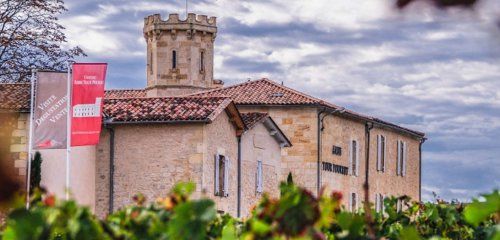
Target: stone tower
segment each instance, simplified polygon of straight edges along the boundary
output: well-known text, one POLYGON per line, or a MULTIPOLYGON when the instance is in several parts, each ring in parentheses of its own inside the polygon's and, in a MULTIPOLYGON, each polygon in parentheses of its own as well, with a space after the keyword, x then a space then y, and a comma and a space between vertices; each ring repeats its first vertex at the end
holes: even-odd
POLYGON ((147 66, 146 68, 148 97, 155 97, 174 96, 192 93, 199 91, 221 87, 223 82, 213 79, 213 67, 214 41, 216 37, 217 30, 215 17, 207 18, 206 14, 197 16, 193 13, 189 13, 186 20, 180 20, 178 14, 170 14, 167 20, 162 20, 159 14, 151 15, 145 18, 143 31, 145 39, 147 43, 147 66))

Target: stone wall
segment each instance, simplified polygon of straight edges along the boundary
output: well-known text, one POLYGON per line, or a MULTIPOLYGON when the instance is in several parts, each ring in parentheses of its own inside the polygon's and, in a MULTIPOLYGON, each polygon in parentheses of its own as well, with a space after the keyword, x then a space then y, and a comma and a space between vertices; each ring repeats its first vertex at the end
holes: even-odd
POLYGON ((206 196, 214 200, 215 201, 217 210, 228 213, 234 216, 237 214, 237 172, 238 146, 236 132, 236 128, 230 120, 227 114, 221 114, 211 123, 206 125, 203 133, 204 137, 204 152, 203 162, 202 189, 206 196), (214 196, 215 187, 214 186, 214 168, 215 164, 214 159, 216 154, 221 154, 230 159, 229 172, 229 197, 214 196))
MULTIPOLYGON (((375 194, 379 193, 385 196, 396 196, 407 195, 418 201, 420 184, 419 167, 419 140, 409 135, 386 128, 375 127, 371 130, 369 167, 370 200, 375 202, 375 194), (396 176, 396 143, 397 139, 408 142, 408 155, 406 176, 396 176), (377 151, 377 134, 384 134, 387 139, 386 172, 376 172, 377 151)), ((313 107, 260 107, 238 106, 241 112, 268 112, 282 130, 291 141, 293 146, 281 150, 282 155, 281 159, 282 169, 281 180, 285 180, 288 172, 292 172, 295 183, 306 188, 316 194, 317 172, 317 109, 313 107)), ((359 171, 358 176, 344 175, 327 171, 320 170, 321 185, 328 191, 337 190, 344 194, 344 204, 348 204, 349 194, 357 193, 359 201, 364 198, 363 185, 365 181, 366 159, 366 147, 365 126, 364 122, 345 117, 333 116, 327 116, 324 120, 324 130, 321 135, 322 146, 321 161, 348 167, 349 159, 349 142, 354 139, 358 141, 359 155, 359 171), (343 148, 341 156, 331 154, 333 145, 343 148)))
POLYGON ((370 174, 369 178, 370 184, 370 197, 371 201, 375 201, 375 194, 381 194, 384 196, 400 196, 407 195, 414 200, 420 200, 419 186, 420 184, 420 168, 419 149, 420 141, 410 136, 397 133, 389 129, 375 128, 371 130, 370 153, 370 174), (405 176, 397 176, 397 167, 396 163, 397 159, 397 141, 400 140, 407 142, 408 146, 408 157, 406 165, 406 172, 405 176), (377 155, 377 134, 382 134, 386 139, 386 148, 385 171, 377 171, 376 165, 377 155))
POLYGON ((242 170, 241 183, 242 187, 241 210, 241 216, 248 216, 251 210, 258 202, 262 198, 262 193, 257 193, 256 190, 257 162, 262 160, 263 187, 263 191, 271 197, 275 198, 279 197, 279 188, 278 188, 281 178, 281 158, 280 153, 281 149, 279 143, 272 137, 271 137, 269 132, 261 122, 251 129, 244 133, 241 140, 242 150, 242 170))
POLYGON ((19 181, 25 185, 26 177, 26 171, 28 156, 28 135, 29 123, 28 119, 29 114, 25 113, 21 113, 18 115, 17 124, 12 133, 10 149, 11 155, 11 160, 13 161, 15 169, 17 172, 17 176, 19 177, 19 181))
MULTIPOLYGON (((149 202, 154 201, 159 197, 164 197, 177 182, 186 182, 191 181, 200 185, 201 167, 199 163, 203 154, 203 123, 192 124, 118 125, 114 127, 115 131, 115 156, 114 161, 115 165, 114 180, 114 210, 131 204, 133 195, 140 193, 144 194, 149 202)), ((104 130, 97 148, 96 181, 96 212, 101 218, 108 213, 109 189, 109 132, 104 130)), ((202 191, 198 187, 198 192, 202 191)))
POLYGON ((273 119, 289 139, 293 146, 289 148, 283 148, 281 151, 281 165, 282 167, 280 181, 286 180, 287 175, 291 172, 293 176, 294 183, 304 187, 316 195, 317 191, 317 109, 313 107, 260 107, 238 106, 240 112, 267 112, 273 119))
MULTIPOLYGON (((407 195, 415 200, 419 200, 419 186, 420 182, 419 175, 419 140, 408 135, 397 132, 391 129, 383 128, 375 126, 370 132, 369 182, 370 188, 369 199, 374 202, 376 194, 381 194, 384 196, 398 196, 407 195), (396 176, 397 144, 398 139, 408 143, 408 156, 405 176, 396 176), (385 172, 377 171, 377 135, 381 134, 386 137, 386 147, 385 172)), ((327 116, 324 122, 324 130, 322 134, 322 161, 349 167, 349 144, 350 140, 354 139, 358 140, 360 153, 359 158, 360 167, 358 176, 344 175, 337 173, 322 170, 321 173, 322 184, 325 186, 327 191, 335 190, 340 191, 345 195, 344 203, 348 203, 348 194, 356 192, 360 200, 364 197, 363 185, 365 180, 366 162, 366 144, 365 127, 364 123, 335 116, 327 116), (332 149, 334 145, 342 148, 342 156, 332 154, 332 149)))
POLYGON ((349 200, 349 194, 356 193, 359 200, 364 196, 363 185, 365 181, 366 160, 365 123, 344 118, 331 116, 327 116, 323 122, 324 129, 321 136, 322 140, 322 162, 327 162, 342 166, 349 167, 350 157, 349 149, 351 140, 357 140, 358 144, 358 157, 359 161, 358 170, 358 175, 344 175, 333 172, 321 170, 321 182, 327 192, 336 191, 342 192, 344 196, 343 200, 343 204, 348 204, 349 200), (332 152, 333 145, 341 147, 341 155, 334 155, 332 152))

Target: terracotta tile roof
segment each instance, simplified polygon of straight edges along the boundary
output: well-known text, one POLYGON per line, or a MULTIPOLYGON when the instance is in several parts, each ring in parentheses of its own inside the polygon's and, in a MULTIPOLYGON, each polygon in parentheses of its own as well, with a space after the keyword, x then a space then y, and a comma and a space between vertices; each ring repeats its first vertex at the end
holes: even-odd
POLYGON ((322 103, 324 101, 276 83, 267 79, 260 79, 218 89, 211 90, 193 94, 192 96, 230 96, 236 104, 241 105, 317 105, 322 103))
POLYGON ((138 98, 147 97, 146 94, 146 90, 142 89, 115 89, 113 90, 106 90, 105 93, 105 98, 138 98))
POLYGON ((29 83, 6 83, 4 84, 0 84, 0 111, 8 111, 25 112, 29 112, 30 106, 30 94, 31 88, 29 83))
MULTIPOLYGON (((345 113, 354 117, 375 122, 397 130, 401 130, 422 137, 426 136, 424 133, 403 127, 377 118, 361 114, 308 95, 266 79, 260 79, 239 84, 223 88, 206 91, 186 96, 193 97, 229 97, 238 105, 280 105, 284 106, 295 105, 306 105, 330 108, 334 110, 343 110, 345 113)), ((14 84, 0 84, 0 111, 9 111, 28 112, 30 107, 30 83, 16 83, 14 84)), ((105 96, 108 99, 133 98, 146 98, 146 91, 142 89, 125 89, 123 90, 107 90, 105 96)))
POLYGON ((215 119, 228 105, 232 103, 231 99, 226 97, 169 97, 167 98, 129 98, 105 99, 103 112, 109 122, 187 122, 192 121, 209 122, 215 119))
POLYGON ((331 103, 325 101, 308 95, 282 85, 268 79, 263 79, 255 80, 218 89, 211 90, 193 94, 189 96, 227 96, 232 98, 236 105, 280 105, 284 106, 291 105, 306 105, 329 108, 329 109, 342 111, 342 113, 357 118, 378 123, 397 130, 401 130, 422 137, 425 135, 424 133, 396 125, 371 116, 364 115, 331 103))
POLYGON ((241 116, 244 122, 248 129, 250 129, 252 128, 258 123, 265 118, 269 116, 268 115, 267 113, 255 112, 250 112, 248 113, 241 113, 241 116))

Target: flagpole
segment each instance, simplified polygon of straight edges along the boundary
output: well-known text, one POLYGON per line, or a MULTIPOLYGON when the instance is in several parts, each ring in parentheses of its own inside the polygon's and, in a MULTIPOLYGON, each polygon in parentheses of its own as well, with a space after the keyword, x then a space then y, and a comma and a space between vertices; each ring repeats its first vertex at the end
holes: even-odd
POLYGON ((71 143, 71 69, 72 65, 68 60, 67 65, 67 72, 68 70, 67 77, 67 133, 66 160, 66 182, 65 186, 66 200, 69 200, 70 182, 70 165, 71 143))
POLYGON ((35 82, 34 78, 35 74, 35 70, 33 68, 31 71, 31 77, 30 81, 31 85, 30 114, 28 120, 29 118, 29 130, 28 151, 27 168, 26 189, 26 208, 29 209, 30 203, 30 194, 31 174, 31 166, 32 152, 33 134, 33 130, 34 108, 34 103, 35 95, 34 97, 35 82))

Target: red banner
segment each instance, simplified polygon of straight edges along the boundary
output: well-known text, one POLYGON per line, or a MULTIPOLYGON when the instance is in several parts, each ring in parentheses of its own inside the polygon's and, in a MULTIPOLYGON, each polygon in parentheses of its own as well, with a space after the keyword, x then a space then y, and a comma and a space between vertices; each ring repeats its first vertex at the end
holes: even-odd
POLYGON ((99 137, 101 129, 102 113, 102 109, 104 94, 104 87, 107 64, 103 63, 73 63, 72 86, 72 104, 71 137, 71 146, 78 146, 97 145, 99 141, 99 137))

